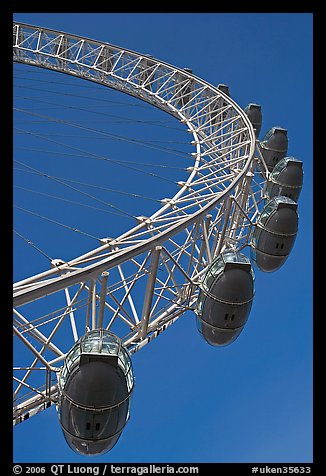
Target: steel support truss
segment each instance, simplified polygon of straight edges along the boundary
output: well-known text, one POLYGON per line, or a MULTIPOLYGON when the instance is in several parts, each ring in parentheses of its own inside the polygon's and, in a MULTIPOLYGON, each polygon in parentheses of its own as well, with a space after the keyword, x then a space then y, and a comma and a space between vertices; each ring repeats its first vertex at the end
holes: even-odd
POLYGON ((141 348, 162 332, 187 311, 194 308, 201 277, 212 259, 227 247, 240 250, 250 245, 251 234, 263 202, 266 171, 252 126, 244 111, 228 96, 214 86, 186 71, 153 58, 109 44, 39 27, 13 23, 13 49, 14 61, 55 71, 85 79, 136 97, 170 114, 186 125, 193 138, 193 164, 189 169, 188 179, 180 184, 174 196, 163 200, 161 208, 149 217, 140 217, 134 227, 116 238, 103 239, 99 247, 69 261, 53 260, 51 268, 14 284, 14 331, 17 342, 16 355, 22 358, 25 366, 15 367, 14 423, 18 423, 56 402, 57 387, 55 379, 66 354, 76 340, 89 329, 105 328, 117 333, 132 354, 141 348), (26 366, 28 358, 32 362, 26 366))

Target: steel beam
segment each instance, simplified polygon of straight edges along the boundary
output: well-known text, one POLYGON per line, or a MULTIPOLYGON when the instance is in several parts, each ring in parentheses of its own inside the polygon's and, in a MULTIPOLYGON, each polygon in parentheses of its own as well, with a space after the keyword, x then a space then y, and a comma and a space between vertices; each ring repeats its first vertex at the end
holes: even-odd
POLYGON ((162 247, 158 246, 153 249, 151 256, 151 266, 150 271, 147 282, 144 300, 142 313, 141 324, 141 328, 140 335, 143 340, 147 334, 148 322, 149 322, 150 312, 152 304, 154 287, 155 287, 155 283, 159 262, 160 255, 162 247))

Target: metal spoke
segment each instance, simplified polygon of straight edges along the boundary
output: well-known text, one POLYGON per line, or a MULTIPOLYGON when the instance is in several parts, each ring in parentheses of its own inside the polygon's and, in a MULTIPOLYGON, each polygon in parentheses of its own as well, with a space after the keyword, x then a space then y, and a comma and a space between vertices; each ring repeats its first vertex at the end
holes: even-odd
MULTIPOLYGON (((211 261, 231 240, 235 249, 248 245, 251 228, 258 216, 266 177, 259 172, 246 182, 247 174, 257 166, 257 162, 264 164, 251 123, 244 111, 228 96, 216 87, 184 70, 147 56, 109 44, 43 28, 14 23, 14 61, 82 78, 133 96, 171 115, 188 129, 192 136, 193 153, 182 155, 190 161, 187 178, 177 183, 174 196, 161 200, 159 209, 147 217, 136 217, 116 207, 116 211, 137 219, 135 225, 117 237, 99 239, 101 245, 66 261, 52 259, 50 268, 14 284, 15 325, 13 330, 20 340, 36 357, 29 367, 22 362, 14 367, 17 372, 26 367, 25 376, 15 376, 17 387, 14 395, 18 398, 22 388, 27 388, 36 394, 31 398, 23 397, 16 414, 18 422, 23 420, 24 412, 29 415, 46 408, 45 401, 56 398, 57 386, 49 386, 47 395, 31 378, 36 374, 44 374, 44 383, 48 377, 45 370, 33 373, 38 362, 51 372, 61 365, 69 348, 59 349, 52 340, 60 327, 71 337, 71 347, 85 331, 98 328, 117 329, 123 342, 131 354, 139 350, 169 327, 196 303, 198 288, 198 281, 211 261), (36 309, 39 302, 60 297, 60 304, 48 316, 42 316, 39 323, 27 318, 28 313, 17 309, 32 304, 36 309), (24 331, 43 346, 38 352, 25 336, 24 331), (46 349, 56 356, 50 358, 46 349), (81 299, 83 309, 76 299, 81 299)), ((48 175, 48 178, 112 208, 111 204, 98 199, 68 183, 79 183, 48 175)), ((81 155, 97 160, 111 160, 70 146, 81 155)), ((138 169, 128 162, 114 161, 119 165, 154 176, 160 175, 138 169)), ((95 131, 79 123, 66 123, 83 131, 95 131)), ((161 149, 168 153, 177 152, 148 142, 147 146, 161 149)), ((58 141, 42 135, 41 139, 60 145, 58 141)), ((33 113, 54 122, 60 120, 33 113)), ((28 166, 31 172, 40 172, 28 166)))

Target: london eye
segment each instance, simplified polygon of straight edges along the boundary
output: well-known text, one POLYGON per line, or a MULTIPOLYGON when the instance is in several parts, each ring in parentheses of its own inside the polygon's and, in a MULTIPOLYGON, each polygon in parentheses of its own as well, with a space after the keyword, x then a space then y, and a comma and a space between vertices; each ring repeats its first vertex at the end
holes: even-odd
MULTIPOLYGON (((255 297, 255 280, 286 265, 299 231, 300 195, 303 183, 303 162, 291 154, 288 139, 292 132, 274 124, 259 140, 263 118, 263 106, 253 103, 242 109, 235 101, 226 84, 213 85, 195 75, 191 69, 175 66, 145 53, 137 52, 111 44, 56 30, 15 22, 13 28, 14 62, 22 66, 59 73, 123 93, 161 111, 180 124, 191 139, 190 161, 171 195, 157 200, 157 208, 149 214, 133 216, 135 224, 115 236, 99 236, 97 245, 69 258, 51 257, 49 267, 15 282, 13 295, 15 352, 13 424, 20 424, 55 404, 65 439, 73 450, 84 455, 102 454, 110 450, 118 441, 133 411, 131 397, 136 388, 132 360, 134 355, 167 330, 173 333, 173 325, 186 313, 193 313, 201 340, 215 347, 223 347, 245 337, 241 334, 248 320, 255 297)), ((58 181, 63 180, 26 164, 18 163, 26 171, 58 181)), ((112 211, 123 213, 120 208, 111 206, 112 211)), ((78 185, 65 182, 71 188, 78 185)))

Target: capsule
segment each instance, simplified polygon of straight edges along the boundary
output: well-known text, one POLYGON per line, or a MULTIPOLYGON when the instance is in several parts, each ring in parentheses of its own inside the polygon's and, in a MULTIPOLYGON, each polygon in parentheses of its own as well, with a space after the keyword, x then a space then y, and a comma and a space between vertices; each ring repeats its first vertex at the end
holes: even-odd
POLYGON ((214 346, 223 346, 232 343, 239 335, 248 319, 251 308, 254 295, 254 273, 249 259, 243 254, 237 251, 227 250, 217 257, 211 264, 206 272, 202 282, 197 304, 197 326, 199 331, 207 342, 214 346))
POLYGON ((66 356, 60 375, 58 385, 59 394, 58 409, 59 420, 66 440, 71 449, 78 453, 85 455, 91 455, 102 454, 110 450, 116 444, 129 417, 130 403, 134 382, 131 360, 127 351, 123 346, 120 339, 111 332, 101 329, 88 332, 75 344, 66 356))
POLYGON ((280 268, 287 259, 294 244, 298 229, 298 222, 297 203, 288 197, 282 196, 277 196, 270 200, 263 209, 257 221, 253 234, 251 245, 251 257, 256 263, 259 269, 266 272, 272 272, 280 268))
POLYGON ((266 194, 268 201, 276 196, 284 196, 290 198, 296 202, 297 202, 302 188, 303 180, 303 162, 293 157, 285 157, 275 166, 269 177, 266 187, 266 194))
POLYGON ((228 85, 224 84, 218 84, 217 89, 223 92, 224 93, 228 96, 230 96, 229 87, 228 85))
POLYGON ((247 115, 253 126, 255 132, 256 138, 258 138, 261 128, 262 122, 262 118, 261 105, 256 104, 252 103, 250 103, 245 107, 244 111, 247 115))
POLYGON ((269 171, 272 171, 275 166, 280 160, 286 156, 288 147, 288 143, 287 130, 279 127, 273 127, 266 133, 261 143, 261 152, 267 167, 269 171))

